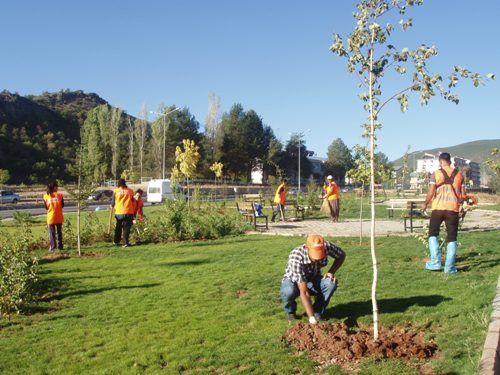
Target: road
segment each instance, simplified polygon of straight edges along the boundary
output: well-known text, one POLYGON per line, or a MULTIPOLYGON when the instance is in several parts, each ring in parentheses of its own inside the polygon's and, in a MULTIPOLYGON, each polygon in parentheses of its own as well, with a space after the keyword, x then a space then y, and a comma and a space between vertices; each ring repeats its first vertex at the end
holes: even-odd
MULTIPOLYGON (((44 215, 47 213, 44 207, 40 207, 21 205, 16 206, 10 206, 7 209, 5 206, 0 209, 0 218, 3 219, 12 218, 13 214, 17 211, 30 213, 35 216, 44 215)), ((109 202, 102 202, 100 203, 91 203, 86 209, 86 211, 93 211, 96 207, 100 206, 102 208, 109 208, 109 202)), ((64 207, 64 213, 72 212, 76 212, 76 205, 72 204, 69 204, 64 207)))

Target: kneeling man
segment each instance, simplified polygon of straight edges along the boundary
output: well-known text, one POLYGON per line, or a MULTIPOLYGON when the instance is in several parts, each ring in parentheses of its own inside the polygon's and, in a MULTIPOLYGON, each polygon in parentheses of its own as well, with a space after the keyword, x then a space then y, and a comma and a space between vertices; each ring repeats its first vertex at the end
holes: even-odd
POLYGON ((335 245, 327 241, 320 235, 309 235, 305 244, 293 249, 290 254, 281 287, 281 296, 287 319, 292 320, 297 319, 295 314, 297 307, 296 298, 300 296, 301 301, 308 316, 310 324, 316 324, 319 320, 324 312, 333 294, 337 287, 337 280, 334 273, 340 268, 345 258, 345 254, 343 250, 335 245), (327 256, 334 258, 334 261, 328 272, 321 276, 321 268, 327 265, 328 261, 327 256), (311 295, 315 295, 315 300, 314 305, 311 300, 311 295))

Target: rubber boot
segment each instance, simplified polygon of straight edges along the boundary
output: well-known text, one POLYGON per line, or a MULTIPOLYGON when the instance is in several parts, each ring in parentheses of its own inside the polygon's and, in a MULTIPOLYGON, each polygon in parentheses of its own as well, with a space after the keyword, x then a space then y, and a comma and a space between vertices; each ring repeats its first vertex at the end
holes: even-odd
POLYGON ((447 273, 456 273, 457 271, 455 264, 457 248, 457 242, 455 241, 453 242, 449 242, 447 245, 447 250, 445 263, 444 272, 447 273))
POLYGON ((428 270, 437 271, 441 270, 441 251, 439 245, 439 241, 437 236, 430 236, 428 240, 429 240, 430 261, 427 261, 426 264, 425 268, 428 270))

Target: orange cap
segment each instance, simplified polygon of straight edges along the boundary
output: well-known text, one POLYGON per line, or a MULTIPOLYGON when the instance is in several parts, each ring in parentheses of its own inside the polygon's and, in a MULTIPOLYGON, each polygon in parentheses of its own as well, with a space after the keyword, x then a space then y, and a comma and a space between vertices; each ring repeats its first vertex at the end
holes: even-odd
POLYGON ((323 236, 314 234, 309 235, 306 241, 306 246, 308 250, 309 257, 313 260, 321 260, 326 257, 325 244, 323 236))

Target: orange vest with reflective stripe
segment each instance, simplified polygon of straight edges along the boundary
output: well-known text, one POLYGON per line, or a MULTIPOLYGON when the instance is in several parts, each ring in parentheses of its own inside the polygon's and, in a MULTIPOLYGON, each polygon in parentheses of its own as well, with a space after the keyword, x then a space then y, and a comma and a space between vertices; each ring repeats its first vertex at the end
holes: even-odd
POLYGON ((44 194, 43 199, 47 208, 47 224, 63 224, 63 210, 62 206, 63 196, 61 193, 56 192, 51 194, 44 194))
POLYGON ((114 191, 114 202, 115 214, 119 215, 122 214, 135 214, 135 207, 133 197, 134 194, 132 189, 128 188, 115 188, 114 191))
MULTIPOLYGON (((445 180, 443 173, 439 170, 434 172, 435 183, 437 186, 436 192, 432 204, 432 210, 443 210, 459 212, 459 199, 462 189, 463 178, 461 173, 459 171, 455 176, 453 182, 453 187, 449 184, 443 184, 445 180), (453 191, 454 187, 455 191, 453 191)), ((450 177, 454 169, 450 166, 443 168, 448 175, 450 177)))
POLYGON ((339 190, 337 184, 333 181, 328 185, 327 190, 327 199, 330 201, 337 199, 339 199, 339 190))
POLYGON ((281 183, 283 184, 280 184, 276 191, 274 199, 274 203, 284 205, 286 200, 286 197, 285 184, 281 183))

